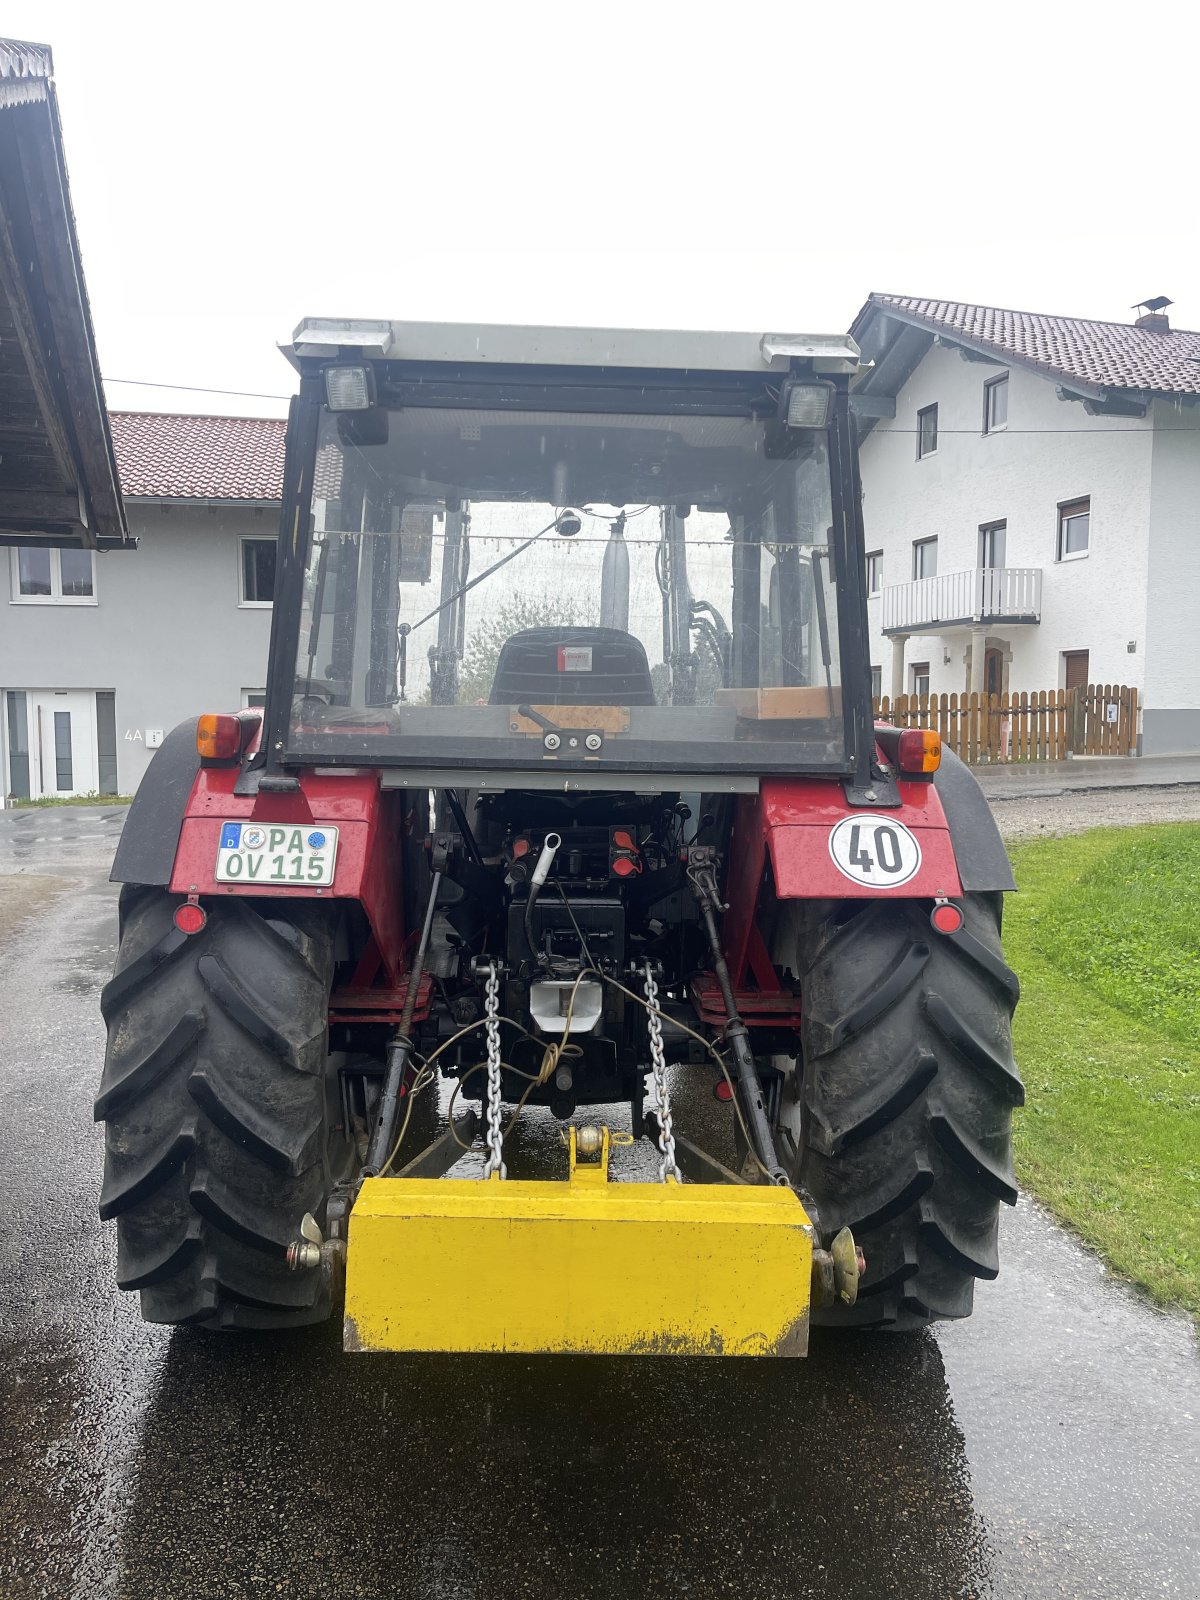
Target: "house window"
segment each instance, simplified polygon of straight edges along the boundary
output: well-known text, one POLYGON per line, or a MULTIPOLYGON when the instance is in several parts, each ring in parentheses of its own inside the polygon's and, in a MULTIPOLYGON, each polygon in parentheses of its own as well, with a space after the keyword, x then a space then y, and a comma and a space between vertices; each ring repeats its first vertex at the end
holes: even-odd
POLYGON ((938 541, 937 536, 913 542, 913 576, 914 580, 932 577, 937 573, 937 553, 938 541))
POLYGON ((981 526, 979 530, 979 566, 985 569, 996 569, 1003 568, 1005 564, 1006 542, 1006 523, 1002 521, 981 526))
POLYGON ((58 792, 70 792, 73 787, 73 753, 70 711, 53 711, 53 723, 56 785, 58 792))
POLYGON ((261 709, 265 707, 266 699, 265 689, 243 689, 241 695, 242 709, 254 708, 261 709))
POLYGON ((930 690, 930 664, 926 662, 918 662, 910 664, 910 672, 911 692, 918 696, 928 697, 930 690))
POLYGON ((1084 498, 1069 502, 1060 503, 1058 507, 1058 526, 1057 559, 1060 561, 1082 557, 1088 555, 1090 534, 1090 498, 1084 498))
POLYGON ((917 454, 919 459, 936 452, 938 429, 938 405, 934 404, 918 411, 917 418, 918 425, 917 454))
POLYGON ((866 554, 866 584, 868 596, 875 595, 881 592, 882 586, 882 551, 874 551, 866 554))
POLYGON ((881 666, 871 666, 871 693, 873 701, 878 702, 882 694, 882 670, 881 666))
POLYGON ((92 551, 75 548, 59 548, 15 547, 12 551, 12 599, 14 603, 95 604, 95 580, 92 551))
POLYGON ((271 605, 274 591, 276 558, 276 540, 271 538, 245 537, 240 540, 241 552, 241 605, 264 607, 271 605))
POLYGON ((984 407, 983 430, 985 434, 1003 430, 1007 425, 1008 403, 1008 374, 987 381, 984 386, 984 407))

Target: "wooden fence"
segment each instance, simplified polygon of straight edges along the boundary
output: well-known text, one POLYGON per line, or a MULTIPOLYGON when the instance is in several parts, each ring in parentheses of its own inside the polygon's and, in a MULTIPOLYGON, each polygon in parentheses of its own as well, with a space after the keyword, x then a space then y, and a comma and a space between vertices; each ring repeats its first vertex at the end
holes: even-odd
POLYGON ((901 727, 932 728, 967 763, 1053 761, 1069 755, 1131 756, 1136 748, 1138 716, 1137 689, 1119 685, 1090 685, 1081 689, 1044 691, 1016 694, 960 694, 884 696, 874 702, 876 718, 901 727))

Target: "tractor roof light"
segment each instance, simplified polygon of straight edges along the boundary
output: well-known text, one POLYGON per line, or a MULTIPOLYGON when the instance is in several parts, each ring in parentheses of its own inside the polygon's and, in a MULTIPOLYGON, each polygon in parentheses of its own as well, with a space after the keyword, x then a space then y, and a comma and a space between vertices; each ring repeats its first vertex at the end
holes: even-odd
POLYGON ((367 365, 326 366, 323 373, 327 408, 331 411, 336 412, 369 410, 375 404, 375 387, 372 369, 367 365))
POLYGON ((799 429, 825 429, 831 419, 835 389, 831 383, 800 380, 786 382, 781 386, 780 401, 780 417, 787 427, 799 429))
POLYGON ((908 775, 919 775, 932 774, 938 770, 941 761, 942 745, 940 734, 932 729, 903 729, 898 737, 897 764, 901 772, 908 775))

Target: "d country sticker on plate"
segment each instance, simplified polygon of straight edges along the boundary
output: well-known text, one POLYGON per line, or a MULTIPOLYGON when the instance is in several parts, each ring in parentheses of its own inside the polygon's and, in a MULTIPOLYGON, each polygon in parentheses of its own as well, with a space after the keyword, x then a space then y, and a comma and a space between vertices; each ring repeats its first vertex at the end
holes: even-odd
POLYGON ((304 826, 224 821, 221 827, 214 877, 216 881, 268 885, 327 886, 333 882, 339 828, 323 824, 309 824, 304 826))

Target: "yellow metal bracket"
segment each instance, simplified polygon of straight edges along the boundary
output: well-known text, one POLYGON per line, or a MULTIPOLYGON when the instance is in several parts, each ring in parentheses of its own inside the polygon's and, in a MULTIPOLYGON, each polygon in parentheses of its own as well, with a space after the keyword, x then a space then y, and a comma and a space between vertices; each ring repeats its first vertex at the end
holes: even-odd
POLYGON ((632 1146, 634 1137, 629 1133, 612 1133, 606 1124, 598 1128, 593 1125, 577 1127, 573 1123, 568 1129, 568 1179, 569 1183, 603 1187, 609 1180, 608 1168, 611 1150, 614 1146, 632 1146), (596 1156, 595 1160, 580 1159, 592 1155, 596 1156))

